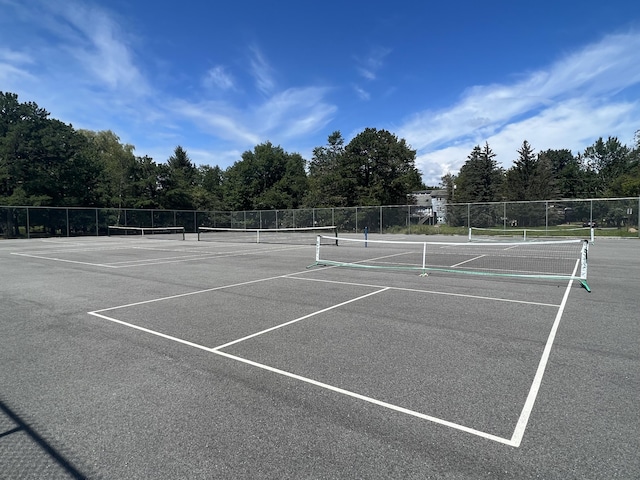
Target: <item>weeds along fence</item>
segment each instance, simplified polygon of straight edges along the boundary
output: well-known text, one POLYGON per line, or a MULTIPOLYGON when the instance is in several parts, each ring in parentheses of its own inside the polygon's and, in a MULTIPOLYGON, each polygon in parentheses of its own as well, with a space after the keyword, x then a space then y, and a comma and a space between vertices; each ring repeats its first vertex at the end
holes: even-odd
POLYGON ((595 224, 598 229, 607 230, 613 235, 640 237, 640 197, 619 198, 535 201, 531 202, 453 203, 441 205, 436 213, 431 206, 411 205, 242 211, 213 211, 56 207, 0 206, 0 238, 18 238, 96 236, 107 235, 109 225, 148 227, 185 226, 186 232, 196 233, 198 226, 237 228, 288 228, 335 225, 343 233, 361 233, 366 227, 370 233, 464 233, 470 227, 504 228, 549 228, 565 225, 578 225, 595 224))

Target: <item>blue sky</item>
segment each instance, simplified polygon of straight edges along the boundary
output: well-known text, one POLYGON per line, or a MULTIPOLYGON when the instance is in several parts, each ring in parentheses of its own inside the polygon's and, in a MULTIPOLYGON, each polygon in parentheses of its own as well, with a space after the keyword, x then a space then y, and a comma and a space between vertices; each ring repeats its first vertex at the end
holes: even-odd
POLYGON ((347 142, 367 127, 389 130, 417 150, 417 164, 427 185, 437 185, 443 173, 456 173, 474 146, 487 142, 507 169, 525 139, 538 151, 565 147, 577 154, 600 137, 614 136, 631 146, 635 130, 640 130, 640 2, 636 0, 528 1, 358 1, 214 1, 116 0, 78 1, 0 0, 0 91, 18 93, 20 101, 34 101, 57 118, 79 129, 111 130, 140 154, 164 163, 178 144, 185 148, 194 163, 228 167, 259 143, 269 141, 310 161, 314 147, 325 145, 329 134, 339 129, 347 142))

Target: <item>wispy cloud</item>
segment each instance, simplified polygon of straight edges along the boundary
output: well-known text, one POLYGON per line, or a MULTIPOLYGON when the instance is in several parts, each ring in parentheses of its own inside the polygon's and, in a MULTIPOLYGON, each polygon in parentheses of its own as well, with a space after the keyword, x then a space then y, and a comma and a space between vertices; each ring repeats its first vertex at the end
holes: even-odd
POLYGON ((525 139, 539 149, 556 148, 582 149, 610 131, 625 131, 635 127, 625 124, 626 114, 637 113, 640 106, 637 100, 627 100, 616 95, 640 84, 640 32, 607 36, 601 41, 559 60, 546 69, 524 75, 512 84, 500 84, 472 87, 465 92, 459 102, 449 108, 415 114, 400 129, 399 134, 418 150, 418 162, 429 182, 437 181, 445 173, 458 170, 474 145, 488 141, 500 160, 509 166, 515 151, 525 139))
POLYGON ((365 57, 356 57, 356 67, 359 74, 367 80, 371 81, 377 79, 377 72, 383 67, 385 58, 391 53, 391 49, 380 47, 372 49, 365 57))
POLYGON ((66 65, 84 70, 90 78, 111 90, 129 95, 144 95, 151 92, 150 85, 135 60, 134 51, 130 44, 131 38, 120 26, 113 14, 97 6, 73 1, 59 3, 46 3, 46 8, 51 15, 43 24, 56 36, 60 51, 67 54, 74 62, 65 61, 66 65))
POLYGON ((337 108, 323 100, 326 90, 318 87, 291 89, 274 94, 263 102, 242 111, 224 102, 212 102, 190 103, 184 100, 177 100, 172 103, 171 108, 173 114, 182 116, 210 135, 230 141, 239 142, 249 148, 257 144, 270 139, 282 140, 296 138, 317 131, 327 125, 337 108))
POLYGON ((271 94, 275 87, 275 83, 272 77, 272 69, 258 47, 254 45, 250 47, 250 57, 249 61, 251 72, 255 79, 256 85, 259 91, 266 95, 271 94))
POLYGON ((325 101, 327 89, 322 87, 305 87, 303 88, 291 88, 272 97, 256 110, 256 120, 262 122, 265 118, 265 132, 286 139, 299 137, 316 132, 326 126, 335 114, 337 107, 325 101))
POLYGON ((33 64, 34 60, 31 55, 27 54, 27 53, 14 50, 7 48, 0 48, 0 61, 5 61, 10 63, 25 64, 33 64))
POLYGON ((209 69, 205 77, 204 81, 205 87, 211 87, 216 88, 223 91, 231 90, 235 88, 235 84, 233 76, 230 74, 224 66, 219 65, 209 69))
POLYGON ((361 100, 366 101, 370 100, 370 93, 368 92, 358 85, 353 85, 353 88, 356 94, 361 100))

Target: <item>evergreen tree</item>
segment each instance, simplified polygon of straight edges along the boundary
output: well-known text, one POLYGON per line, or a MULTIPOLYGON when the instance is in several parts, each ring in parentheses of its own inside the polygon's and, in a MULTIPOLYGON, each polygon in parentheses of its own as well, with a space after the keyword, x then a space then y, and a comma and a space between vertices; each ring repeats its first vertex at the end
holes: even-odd
POLYGON ((331 207, 346 206, 348 202, 348 192, 351 187, 340 171, 345 151, 344 140, 340 132, 335 130, 328 138, 327 146, 317 147, 313 150, 313 157, 309 164, 309 190, 305 196, 304 203, 310 207, 331 207))
POLYGON ((536 156, 530 144, 525 140, 519 150, 517 151, 519 155, 518 159, 514 160, 514 165, 506 172, 505 183, 505 196, 507 200, 516 201, 525 201, 549 199, 555 197, 555 181, 550 159, 546 156, 536 156))
POLYGON ((500 193, 503 181, 503 170, 498 166, 495 155, 487 142, 484 148, 476 145, 461 168, 455 183, 456 188, 455 197, 456 202, 468 203, 469 202, 491 202, 500 200, 500 193))
POLYGON ((170 209, 194 209, 193 193, 196 177, 196 168, 191 161, 185 149, 180 146, 176 146, 174 153, 167 161, 166 168, 162 169, 164 174, 161 178, 161 182, 162 192, 161 197, 162 207, 170 209))
POLYGON ((601 136, 595 143, 585 149, 583 156, 587 169, 592 172, 596 179, 593 190, 597 196, 602 196, 609 193, 608 191, 616 178, 621 176, 628 172, 631 166, 629 162, 629 148, 621 144, 617 137, 610 137, 604 142, 601 136))

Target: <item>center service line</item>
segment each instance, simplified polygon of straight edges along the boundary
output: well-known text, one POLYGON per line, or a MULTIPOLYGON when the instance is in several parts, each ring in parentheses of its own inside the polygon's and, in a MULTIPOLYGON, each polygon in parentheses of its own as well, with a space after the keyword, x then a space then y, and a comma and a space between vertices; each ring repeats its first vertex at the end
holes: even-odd
POLYGON ((216 353, 221 349, 246 340, 263 334, 292 324, 314 316, 351 303, 388 290, 391 288, 389 286, 378 290, 355 298, 306 315, 279 325, 274 326, 264 330, 227 343, 223 345, 213 348, 212 351, 216 353))

